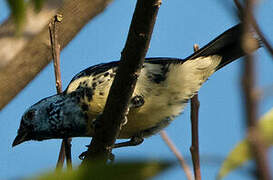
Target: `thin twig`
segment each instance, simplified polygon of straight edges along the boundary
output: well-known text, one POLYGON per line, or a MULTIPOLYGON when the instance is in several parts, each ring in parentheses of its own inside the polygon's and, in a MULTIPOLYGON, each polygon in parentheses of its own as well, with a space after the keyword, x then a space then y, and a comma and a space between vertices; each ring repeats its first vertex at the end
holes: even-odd
POLYGON ((238 0, 234 0, 234 2, 239 11, 239 14, 238 15, 240 19, 242 18, 243 10, 243 8, 241 4, 238 0))
POLYGON ((138 0, 135 9, 127 39, 126 44, 121 54, 121 59, 117 73, 110 90, 103 113, 95 127, 95 133, 82 164, 89 164, 86 163, 95 159, 102 158, 102 161, 106 162, 111 152, 111 148, 115 142, 116 138, 118 137, 122 122, 124 119, 128 110, 128 104, 134 90, 135 86, 137 80, 148 49, 152 33, 158 10, 161 4, 161 0, 138 0))
POLYGON ((244 28, 242 40, 242 47, 246 54, 245 62, 245 68, 244 73, 242 78, 244 94, 245 105, 246 111, 246 122, 248 129, 248 140, 252 148, 252 152, 255 158, 257 169, 257 179, 266 180, 271 179, 268 160, 267 155, 267 150, 262 139, 258 129, 257 122, 257 118, 258 104, 256 95, 255 90, 255 78, 254 61, 253 57, 251 53, 254 45, 256 46, 255 42, 250 40, 251 34, 251 13, 253 12, 254 4, 255 0, 245 0, 245 8, 243 12, 243 20, 244 28))
POLYGON ((67 168, 68 170, 72 170, 72 165, 71 150, 71 144, 72 138, 65 138, 64 140, 63 138, 65 149, 64 147, 65 151, 66 160, 67 164, 67 168))
POLYGON ((200 165, 199 148, 199 144, 198 125, 198 111, 199 107, 198 94, 197 94, 192 98, 191 99, 191 112, 192 136, 192 144, 190 148, 190 152, 191 152, 194 171, 195 180, 201 180, 201 172, 200 165))
POLYGON ((48 24, 43 24, 46 22, 55 14, 56 9, 58 13, 62 14, 65 20, 60 24, 58 26, 58 40, 61 46, 61 50, 68 45, 68 44, 79 32, 84 26, 104 10, 113 0, 50 0, 46 1, 44 0, 44 4, 40 13, 29 13, 28 20, 26 23, 25 31, 20 38, 14 38, 12 35, 15 30, 12 16, 0 25, 0 50, 0 105, 0 110, 4 108, 31 80, 35 78, 37 74, 51 62, 52 58, 52 53, 48 48, 48 24))
POLYGON ((191 171, 189 167, 184 159, 182 155, 178 150, 172 141, 168 136, 166 132, 167 131, 162 130, 161 132, 160 130, 160 134, 165 143, 167 144, 169 148, 174 154, 178 160, 181 166, 185 173, 188 180, 192 180, 193 178, 192 172, 191 171))
MULTIPOLYGON (((269 42, 268 41, 265 37, 260 28, 252 12, 253 11, 250 11, 248 16, 249 16, 250 21, 253 27, 263 43, 266 48, 269 52, 272 57, 273 57, 273 49, 269 42)), ((240 15, 242 19, 244 9, 241 4, 238 0, 234 0, 234 2, 237 7, 239 12, 239 17, 240 15)))
POLYGON ((58 170, 62 169, 64 161, 65 157, 66 158, 67 164, 67 169, 71 170, 72 168, 71 148, 71 144, 72 138, 64 138, 62 141, 61 147, 59 153, 57 164, 56 166, 56 170, 58 170))
POLYGON ((56 170, 61 170, 62 169, 65 158, 65 151, 66 153, 65 148, 65 142, 66 141, 62 140, 61 147, 60 149, 58 158, 56 166, 56 170))
MULTIPOLYGON (((52 54, 54 65, 55 78, 57 94, 61 94, 62 92, 61 72, 60 71, 60 46, 58 42, 57 32, 57 28, 56 24, 61 21, 62 16, 60 15, 56 15, 49 25, 50 41, 51 42, 52 54)), ((72 169, 71 152, 71 138, 66 138, 64 139, 63 139, 56 167, 56 169, 61 169, 63 166, 64 160, 65 154, 66 156, 68 169, 72 169)))
MULTIPOLYGON (((199 132, 198 128, 199 112, 199 108, 200 104, 198 98, 198 94, 197 94, 191 98, 191 121, 192 139, 192 144, 190 148, 190 152, 191 152, 194 171, 195 180, 201 180, 201 172, 200 166, 199 147, 199 137, 198 132, 199 132)), ((194 47, 194 51, 197 51, 199 48, 197 44, 195 44, 194 47)))

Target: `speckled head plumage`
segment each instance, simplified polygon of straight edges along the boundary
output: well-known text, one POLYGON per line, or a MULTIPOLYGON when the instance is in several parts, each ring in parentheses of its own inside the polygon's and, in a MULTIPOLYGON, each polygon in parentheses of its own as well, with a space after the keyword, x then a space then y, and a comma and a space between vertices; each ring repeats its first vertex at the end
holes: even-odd
POLYGON ((79 136, 86 136, 87 119, 87 115, 82 109, 79 102, 81 97, 78 95, 82 93, 77 93, 77 95, 72 94, 69 96, 59 95, 55 95, 44 99, 35 104, 26 110, 22 117, 20 126, 18 132, 18 134, 13 143, 13 146, 17 145, 25 141, 32 140, 42 140, 56 138, 61 138, 79 136))

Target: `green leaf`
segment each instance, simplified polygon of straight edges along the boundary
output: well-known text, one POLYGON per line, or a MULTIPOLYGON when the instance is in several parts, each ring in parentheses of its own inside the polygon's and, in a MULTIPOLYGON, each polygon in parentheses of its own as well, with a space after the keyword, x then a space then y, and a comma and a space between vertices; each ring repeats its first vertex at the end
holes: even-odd
POLYGON ((89 166, 79 168, 76 170, 64 172, 59 171, 52 173, 48 173, 41 176, 32 179, 45 180, 57 180, 61 179, 72 180, 83 180, 90 179, 95 180, 99 179, 100 180, 105 179, 118 180, 122 179, 139 180, 143 180, 148 179, 154 176, 170 167, 173 164, 169 162, 157 162, 149 161, 151 162, 145 161, 147 162, 120 162, 112 164, 108 164, 94 163, 89 166))
MULTIPOLYGON (((236 145, 234 149, 232 150, 223 163, 220 169, 217 179, 221 179, 223 178, 229 173, 242 165, 253 158, 248 141, 246 140, 248 139, 244 139, 236 145)), ((269 147, 273 145, 273 107, 271 110, 262 117, 258 123, 258 127, 262 137, 264 140, 266 146, 269 147)))
POLYGON ((16 25, 16 29, 17 33, 20 32, 23 26, 26 16, 26 2, 23 0, 7 0, 7 2, 10 8, 12 15, 14 21, 16 25))
POLYGON ((40 12, 41 9, 43 5, 44 1, 45 0, 31 0, 31 3, 34 4, 34 5, 36 12, 40 12))

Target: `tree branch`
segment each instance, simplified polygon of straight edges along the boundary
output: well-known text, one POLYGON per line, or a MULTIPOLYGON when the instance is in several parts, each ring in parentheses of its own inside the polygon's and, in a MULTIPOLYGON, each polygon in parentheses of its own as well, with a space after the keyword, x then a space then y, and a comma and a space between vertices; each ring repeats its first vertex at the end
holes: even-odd
MULTIPOLYGON (((15 38, 13 35, 15 31, 15 27, 10 18, 0 26, 0 46, 2 47, 0 53, 1 62, 0 67, 0 110, 6 105, 49 63, 52 58, 50 50, 50 45, 48 35, 48 24, 50 19, 56 14, 56 9, 61 6, 58 4, 53 7, 49 3, 49 8, 43 7, 47 10, 42 9, 41 14, 30 13, 26 19, 30 21, 25 24, 26 29, 25 30, 20 38, 15 38)), ((83 26, 98 14, 103 11, 106 6, 112 1, 110 0, 74 0, 72 1, 65 1, 57 13, 62 15, 64 19, 59 27, 58 35, 61 48, 64 48, 77 34, 81 30, 83 26)), ((60 0, 50 0, 44 2, 53 3, 60 3, 60 0)))
POLYGON ((245 7, 243 17, 244 31, 242 39, 242 47, 246 54, 245 62, 245 70, 242 78, 244 94, 244 98, 246 111, 246 122, 248 129, 248 140, 252 148, 252 152, 255 158, 257 169, 257 179, 266 180, 272 179, 270 173, 268 160, 267 155, 267 150, 262 139, 258 129, 257 122, 257 110, 258 106, 257 97, 255 91, 255 78, 254 61, 253 57, 251 53, 254 45, 256 46, 255 42, 251 41, 251 20, 252 22, 251 15, 253 11, 254 5, 255 0, 245 0, 245 7))
POLYGON ((49 30, 51 46, 51 50, 53 59, 54 64, 53 62, 54 67, 55 79, 57 94, 61 94, 62 92, 62 83, 61 79, 60 64, 60 46, 58 42, 57 30, 56 23, 57 23, 60 21, 56 19, 58 18, 57 16, 59 15, 57 15, 53 18, 52 22, 49 23, 49 30))
MULTIPOLYGON (((53 60, 56 86, 57 94, 61 94, 62 92, 62 83, 61 79, 60 62, 60 46, 58 40, 57 31, 58 33, 57 23, 61 22, 62 18, 62 16, 57 14, 52 20, 49 24, 49 32, 50 36, 51 48, 53 60)), ((67 167, 67 168, 71 170, 72 169, 71 150, 71 138, 64 138, 62 141, 58 159, 56 167, 56 169, 60 169, 63 167, 64 157, 66 157, 67 167)))
MULTIPOLYGON (((72 170, 72 160, 71 153, 71 149, 72 143, 71 145, 72 138, 65 138, 61 141, 65 143, 62 143, 60 151, 62 148, 62 146, 64 146, 63 150, 65 153, 67 168, 68 170, 72 170)), ((61 156, 60 154, 59 156, 61 156)))
POLYGON ((111 152, 111 148, 119 134, 122 122, 124 119, 128 111, 128 104, 131 97, 143 63, 147 52, 158 10, 161 4, 161 0, 138 0, 135 9, 126 43, 126 44, 121 54, 121 59, 117 73, 110 90, 109 94, 103 113, 99 118, 98 123, 95 128, 95 134, 91 142, 86 155, 82 163, 86 165, 88 161, 100 158, 102 158, 105 163, 111 152))
MULTIPOLYGON (((198 128, 199 112, 199 108, 200 104, 198 98, 198 94, 197 94, 192 98, 191 99, 191 122, 192 140, 192 144, 190 148, 190 152, 191 152, 194 171, 195 180, 201 180, 201 172, 200 166, 199 147, 199 137, 198 132, 199 132, 198 128)), ((194 51, 196 51, 200 48, 195 43, 194 47, 194 51)))
POLYGON ((192 172, 191 171, 189 167, 184 159, 182 155, 178 150, 171 140, 168 136, 166 132, 167 131, 162 130, 161 132, 160 130, 160 134, 162 138, 169 148, 174 154, 178 160, 181 166, 185 173, 188 180, 192 180, 193 178, 192 172))

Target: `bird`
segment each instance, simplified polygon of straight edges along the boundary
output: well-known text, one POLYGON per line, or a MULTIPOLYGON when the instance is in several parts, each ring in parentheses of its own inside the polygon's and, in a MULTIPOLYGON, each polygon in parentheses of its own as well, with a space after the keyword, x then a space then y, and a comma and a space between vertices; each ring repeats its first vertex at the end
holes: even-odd
MULTIPOLYGON (((115 144, 114 147, 120 147, 141 144, 145 138, 152 136, 170 124, 183 110, 187 103, 199 90, 202 85, 212 74, 226 65, 245 55, 241 45, 242 31, 243 27, 242 24, 237 24, 220 35, 203 47, 191 55, 184 59, 177 58, 159 57, 146 58, 143 65, 132 96, 129 103, 129 110, 120 130, 118 139, 130 139, 127 141, 115 144)), ((118 69, 119 61, 112 61, 114 62, 105 63, 92 66, 80 72, 72 79, 64 92, 45 98, 28 108, 22 116, 20 125, 12 145, 13 147, 24 142, 32 140, 40 141, 50 139, 58 139, 72 137, 92 137, 94 134, 94 127, 99 122, 99 118, 104 108, 111 85, 118 69)), ((253 52, 262 46, 259 39, 253 35, 252 39, 255 45, 252 50, 253 52)))

